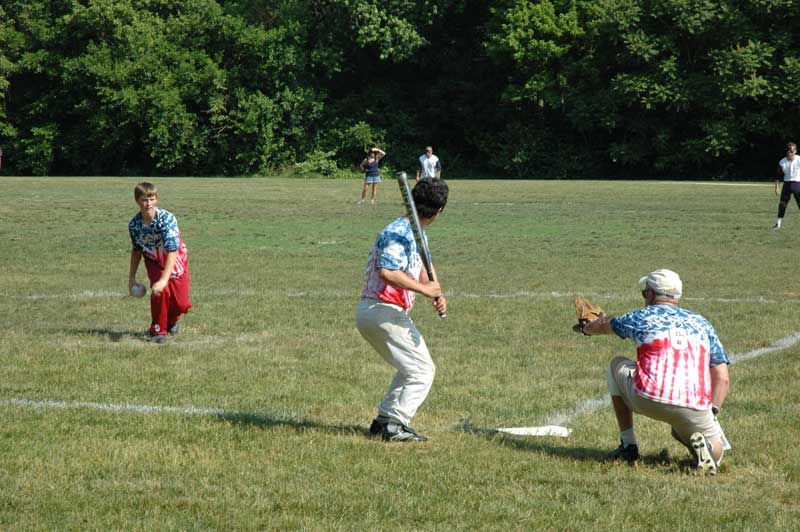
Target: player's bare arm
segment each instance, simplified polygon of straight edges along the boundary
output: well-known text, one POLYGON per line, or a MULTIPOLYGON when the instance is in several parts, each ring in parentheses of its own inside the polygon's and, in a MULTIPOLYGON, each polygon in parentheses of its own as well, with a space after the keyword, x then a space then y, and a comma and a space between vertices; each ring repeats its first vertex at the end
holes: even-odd
POLYGON ((178 254, 177 250, 175 251, 169 251, 166 258, 165 265, 162 271, 161 276, 158 281, 153 284, 151 288, 153 294, 160 295, 161 292, 166 286, 174 269, 178 254))
POLYGON ((141 250, 137 249, 132 249, 130 259, 130 263, 128 285, 129 293, 136 281, 136 275, 142 256, 141 250))
POLYGON ((400 270, 390 270, 382 267, 379 271, 380 278, 387 283, 396 288, 410 290, 430 298, 441 298, 442 294, 441 289, 438 282, 434 281, 429 281, 425 283, 417 281, 410 277, 404 272, 400 270))
POLYGON ((588 323, 583 327, 582 332, 587 335, 614 334, 614 332, 610 324, 611 318, 604 316, 588 323))
MULTIPOLYGON (((442 295, 431 300, 434 307, 439 314, 446 314, 447 304, 446 298, 442 295)), ((429 279, 426 270, 423 268, 420 273, 420 282, 424 284, 429 282, 429 279)), ((434 278, 438 279, 438 274, 433 264, 431 264, 431 268, 434 275, 434 278)))
POLYGON ((715 416, 721 408, 729 392, 730 386, 730 382, 728 366, 727 364, 721 364, 710 368, 710 373, 712 389, 712 404, 715 409, 715 416))

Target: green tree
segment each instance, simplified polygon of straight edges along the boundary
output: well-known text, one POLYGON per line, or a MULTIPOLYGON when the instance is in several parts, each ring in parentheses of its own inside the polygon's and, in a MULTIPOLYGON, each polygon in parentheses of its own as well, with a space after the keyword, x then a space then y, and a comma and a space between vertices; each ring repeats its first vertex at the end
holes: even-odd
POLYGON ((34 173, 62 172, 73 173, 250 174, 292 161, 296 152, 306 149, 306 133, 320 106, 318 98, 305 84, 302 46, 283 28, 266 29, 225 13, 214 0, 94 0, 84 3, 18 2, 15 21, 30 43, 10 81, 15 105, 10 124, 26 124, 19 146, 26 146, 18 169, 34 173), (46 152, 51 154, 49 165, 43 163, 46 152))
MULTIPOLYGON (((496 58, 508 64, 514 75, 506 93, 508 101, 523 111, 516 116, 524 120, 534 120, 545 131, 562 131, 564 126, 581 136, 551 136, 590 162, 589 170, 597 175, 664 176, 687 175, 742 175, 766 165, 775 155, 752 158, 755 146, 762 143, 774 145, 787 134, 786 118, 791 106, 787 81, 796 75, 798 15, 792 1, 732 2, 709 0, 599 0, 595 2, 512 2, 497 13, 496 29, 488 42, 496 58)), ((547 137, 535 134, 526 146, 547 146, 547 137)), ((508 128, 522 130, 515 122, 508 128)))

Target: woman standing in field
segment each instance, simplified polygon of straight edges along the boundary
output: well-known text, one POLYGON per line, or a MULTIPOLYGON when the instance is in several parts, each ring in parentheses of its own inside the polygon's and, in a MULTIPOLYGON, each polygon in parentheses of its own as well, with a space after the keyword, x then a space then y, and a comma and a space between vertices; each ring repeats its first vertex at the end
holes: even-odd
POLYGON ((780 194, 779 207, 777 220, 772 230, 777 230, 781 228, 781 224, 789 201, 793 194, 799 208, 800 206, 800 158, 796 157, 797 147, 795 143, 791 142, 786 145, 786 156, 779 161, 775 186, 775 195, 780 194), (779 182, 783 179, 783 188, 779 191, 779 182))
POLYGON ((373 147, 369 151, 366 158, 361 162, 360 167, 365 173, 364 184, 360 200, 356 204, 363 204, 366 199, 367 191, 371 184, 372 189, 371 194, 371 203, 375 204, 377 192, 377 184, 381 182, 379 167, 379 161, 385 156, 385 152, 377 147, 373 147))

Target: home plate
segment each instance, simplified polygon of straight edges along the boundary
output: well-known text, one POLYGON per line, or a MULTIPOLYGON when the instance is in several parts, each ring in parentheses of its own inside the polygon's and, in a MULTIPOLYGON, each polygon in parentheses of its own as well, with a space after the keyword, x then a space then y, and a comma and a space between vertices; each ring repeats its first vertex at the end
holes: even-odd
POLYGON ((572 431, 571 429, 565 427, 553 425, 548 425, 546 426, 523 427, 503 428, 498 428, 497 431, 510 434, 524 436, 549 436, 568 437, 572 431))

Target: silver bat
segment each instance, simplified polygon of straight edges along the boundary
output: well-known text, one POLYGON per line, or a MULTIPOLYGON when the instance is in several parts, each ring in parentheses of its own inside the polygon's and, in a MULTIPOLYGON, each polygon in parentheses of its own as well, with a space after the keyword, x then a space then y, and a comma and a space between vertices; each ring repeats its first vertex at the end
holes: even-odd
MULTIPOLYGON (((414 200, 408 182, 406 172, 398 172, 396 175, 402 196, 404 205, 411 224, 411 226, 423 264, 429 279, 435 281, 430 253, 427 243, 423 237, 422 228, 419 218, 414 200)), ((446 313, 440 313, 439 318, 446 318, 446 313)))

